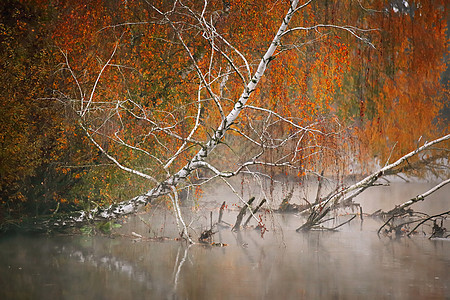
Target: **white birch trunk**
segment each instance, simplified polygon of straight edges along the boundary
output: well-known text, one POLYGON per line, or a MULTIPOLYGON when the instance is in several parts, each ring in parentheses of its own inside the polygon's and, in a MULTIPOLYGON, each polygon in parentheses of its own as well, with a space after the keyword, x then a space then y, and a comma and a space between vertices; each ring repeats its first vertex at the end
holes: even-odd
POLYGON ((333 205, 337 205, 342 202, 349 201, 363 192, 369 187, 373 186, 376 181, 390 171, 404 162, 408 159, 414 156, 436 144, 450 139, 450 134, 429 142, 427 142, 422 146, 411 152, 403 156, 392 164, 387 165, 376 172, 366 177, 360 181, 333 194, 319 203, 313 206, 311 214, 306 223, 297 229, 297 231, 302 230, 308 230, 320 222, 327 214, 333 205))
MULTIPOLYGON (((283 19, 279 29, 261 60, 255 73, 243 89, 241 96, 235 103, 233 109, 225 116, 213 135, 208 141, 187 164, 176 173, 169 177, 164 181, 159 183, 155 187, 144 194, 127 201, 112 205, 108 207, 99 207, 87 212, 77 212, 68 217, 64 218, 53 219, 46 223, 53 227, 73 226, 78 223, 82 223, 91 220, 104 220, 113 219, 118 217, 136 212, 152 200, 160 196, 169 194, 174 191, 172 189, 182 182, 196 169, 205 165, 205 160, 223 138, 233 123, 245 107, 246 103, 260 81, 280 42, 280 40, 286 30, 291 19, 297 8, 298 0, 293 0, 290 4, 289 10, 283 19)), ((177 205, 177 220, 182 218, 177 205)), ((186 230, 186 226, 182 220, 183 230, 186 230)), ((108 154, 98 145, 97 145, 102 152, 108 154)), ((308 1, 302 6, 306 6, 310 1, 308 1)), ((114 162, 120 166, 119 162, 114 162)))

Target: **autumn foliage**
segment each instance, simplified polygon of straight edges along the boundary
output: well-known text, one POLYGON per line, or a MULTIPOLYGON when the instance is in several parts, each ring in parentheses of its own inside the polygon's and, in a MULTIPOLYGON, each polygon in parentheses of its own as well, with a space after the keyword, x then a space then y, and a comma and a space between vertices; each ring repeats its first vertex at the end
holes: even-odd
MULTIPOLYGON (((113 156, 123 165, 147 174, 158 181, 181 168, 213 133, 221 119, 221 114, 229 112, 242 91, 243 80, 250 77, 285 13, 287 1, 215 1, 210 3, 202 16, 208 19, 223 38, 205 38, 210 29, 200 28, 188 9, 202 12, 204 2, 188 1, 185 6, 167 1, 107 1, 103 0, 73 1, 8 0, 1 3, 0 41, 1 95, 1 206, 5 215, 21 213, 42 214, 51 213, 60 206, 81 208, 124 200, 149 188, 153 183, 118 169, 105 154, 113 156), (159 13, 171 11, 169 22, 159 13), (197 70, 207 75, 202 79, 197 76, 197 70), (104 152, 91 143, 93 138, 104 152), (210 91, 221 97, 215 100, 210 91), (247 70, 243 56, 251 69, 247 70), (240 52, 229 50, 233 46, 240 52), (233 60, 235 69, 228 62, 233 60)), ((211 158, 218 166, 238 166, 241 157, 254 155, 258 150, 257 143, 241 143, 238 138, 244 134, 254 140, 263 139, 254 132, 264 132, 267 141, 275 143, 277 136, 294 132, 295 126, 309 129, 301 139, 289 141, 283 148, 265 151, 263 158, 274 163, 287 157, 296 164, 296 169, 279 168, 268 172, 272 175, 284 174, 302 177, 310 170, 349 175, 354 171, 348 161, 359 161, 359 173, 370 167, 367 162, 384 163, 388 158, 395 159, 416 147, 422 141, 433 138, 448 129, 441 112, 448 95, 441 77, 446 68, 445 59, 448 44, 445 1, 410 2, 409 9, 394 1, 313 1, 294 17, 289 28, 307 27, 286 34, 261 82, 230 135, 211 158), (332 27, 310 28, 318 24, 350 25, 373 30, 357 32, 357 37, 348 30, 332 27), (285 117, 290 122, 278 122, 269 114, 256 108, 263 108, 285 117)))

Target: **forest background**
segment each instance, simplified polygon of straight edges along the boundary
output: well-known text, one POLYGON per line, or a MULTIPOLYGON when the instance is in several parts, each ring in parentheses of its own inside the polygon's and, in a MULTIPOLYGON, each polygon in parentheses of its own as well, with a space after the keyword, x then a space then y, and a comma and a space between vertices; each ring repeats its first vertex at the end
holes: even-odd
MULTIPOLYGON (((200 39, 202 30, 194 26, 174 27, 162 22, 153 7, 169 12, 175 4, 169 1, 153 1, 150 7, 146 1, 102 0, 77 1, 5 0, 0 4, 0 102, 0 223, 21 217, 51 214, 58 211, 84 210, 127 200, 148 190, 154 183, 143 177, 120 169, 109 157, 114 157, 122 165, 145 174, 159 182, 183 166, 202 145, 189 140, 204 141, 213 134, 210 128, 217 128, 222 112, 229 112, 240 92, 239 72, 228 69, 223 58, 212 64, 209 39, 200 39), (96 103, 80 117, 75 95, 80 90, 84 91, 96 85, 96 103), (210 85, 222 99, 221 105, 215 105, 206 88, 200 89, 195 65, 215 78, 210 85), (139 113, 151 112, 153 120, 161 120, 150 135, 139 113), (161 129, 168 116, 174 120, 169 131, 161 129), (198 96, 205 105, 200 109, 192 99, 198 96), (176 35, 182 32, 185 44, 176 35), (97 87, 99 71, 103 77, 97 87), (190 136, 193 125, 197 130, 190 136)), ((377 166, 399 158, 422 144, 448 133, 449 106, 448 101, 449 76, 448 61, 448 3, 444 1, 328 1, 313 1, 294 17, 292 26, 312 27, 317 24, 348 24, 363 29, 356 38, 351 31, 328 27, 310 29, 295 33, 281 45, 260 84, 252 94, 251 105, 269 110, 308 130, 303 138, 266 150, 262 156, 277 167, 264 170, 271 178, 281 174, 301 181, 312 174, 328 174, 342 176, 367 174, 377 166), (284 156, 289 156, 292 165, 275 164, 284 156)), ((210 2, 207 13, 216 30, 245 57, 251 67, 255 67, 274 35, 285 13, 286 1, 258 1, 239 0, 210 2)), ((235 141, 240 134, 252 142, 267 133, 271 142, 293 129, 288 125, 269 123, 254 110, 243 114, 224 146, 208 159, 221 168, 242 164, 243 157, 251 157, 262 142, 248 146, 235 141)), ((197 182, 209 174, 205 172, 194 172, 188 181, 197 182)), ((204 1, 191 1, 188 6, 201 11, 204 1)), ((181 12, 174 24, 188 24, 181 12)), ((194 192, 201 194, 201 186, 194 192)))

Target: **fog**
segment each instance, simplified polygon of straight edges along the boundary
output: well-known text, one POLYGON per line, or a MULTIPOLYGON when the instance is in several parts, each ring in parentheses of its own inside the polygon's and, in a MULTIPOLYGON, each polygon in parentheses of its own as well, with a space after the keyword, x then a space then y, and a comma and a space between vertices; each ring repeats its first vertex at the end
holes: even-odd
MULTIPOLYGON (((161 208, 151 207, 148 212, 127 218, 113 236, 11 236, 0 238, 0 299, 241 299, 444 299, 450 297, 450 242, 445 239, 429 239, 422 235, 398 239, 378 238, 376 232, 383 221, 367 217, 355 219, 335 232, 294 232, 304 219, 298 214, 260 213, 268 231, 261 235, 261 231, 254 228, 235 233, 228 228, 216 229, 212 242, 227 244, 223 247, 198 244, 190 245, 176 239, 178 235, 173 213, 161 208), (156 242, 152 237, 167 237, 156 242)), ((193 237, 209 227, 211 210, 213 214, 213 221, 217 220, 219 204, 225 200, 229 204, 223 215, 223 221, 233 224, 238 210, 233 204, 239 203, 240 199, 224 187, 208 187, 202 197, 196 200, 197 207, 183 207, 186 222, 191 224, 193 237)), ((432 183, 397 183, 387 187, 375 187, 367 191, 357 199, 368 213, 380 208, 386 210, 430 188, 432 183)), ((421 204, 420 209, 436 212, 448 209, 448 189, 443 189, 421 204)), ((350 217, 343 212, 334 223, 345 221, 350 217)), ((276 187, 273 194, 282 197, 282 188, 276 187)), ((243 192, 244 200, 258 189, 243 192)), ((296 189, 292 202, 296 201, 302 191, 296 189)), ((270 204, 275 207, 280 199, 276 198, 270 204)), ((311 185, 311 195, 315 195, 314 185, 311 185)))

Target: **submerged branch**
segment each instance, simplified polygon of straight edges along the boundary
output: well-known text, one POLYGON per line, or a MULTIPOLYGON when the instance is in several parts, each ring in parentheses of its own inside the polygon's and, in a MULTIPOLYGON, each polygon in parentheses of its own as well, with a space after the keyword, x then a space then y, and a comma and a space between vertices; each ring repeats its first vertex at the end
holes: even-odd
POLYGON ((447 184, 450 183, 450 178, 440 183, 424 193, 420 194, 406 202, 405 202, 386 213, 386 215, 393 215, 397 214, 402 211, 403 211, 408 207, 417 202, 425 200, 425 198, 441 188, 447 184))
POLYGON ((243 226, 244 228, 248 226, 247 225, 251 219, 257 212, 262 206, 266 201, 266 199, 263 199, 260 203, 252 212, 247 219, 243 226))
MULTIPOLYGON (((318 204, 312 206, 310 215, 305 223, 297 229, 297 231, 304 230, 308 230, 320 223, 321 219, 325 217, 332 207, 336 207, 340 203, 347 203, 360 194, 368 188, 374 186, 376 181, 380 178, 387 175, 392 175, 395 168, 408 161, 408 159, 415 156, 423 151, 428 149, 432 146, 439 143, 450 139, 450 134, 449 134, 430 142, 427 142, 422 146, 411 152, 403 156, 393 163, 385 166, 379 170, 356 183, 331 194, 318 204)), ((438 189, 438 187, 426 193, 428 195, 438 189)), ((442 186, 446 184, 446 181, 442 186)))
POLYGON ((450 215, 450 211, 446 211, 446 212, 434 215, 427 218, 423 220, 412 229, 407 235, 409 237, 418 227, 426 222, 435 218, 444 216, 445 215, 450 215))
POLYGON ((251 209, 251 205, 252 203, 255 199, 255 197, 253 197, 249 199, 249 200, 241 209, 236 219, 236 222, 232 229, 232 231, 239 231, 240 229, 240 225, 244 216, 245 216, 247 209, 251 209))

